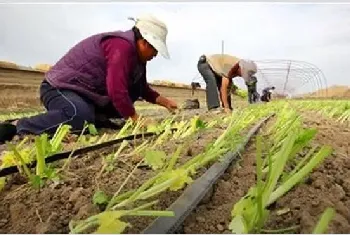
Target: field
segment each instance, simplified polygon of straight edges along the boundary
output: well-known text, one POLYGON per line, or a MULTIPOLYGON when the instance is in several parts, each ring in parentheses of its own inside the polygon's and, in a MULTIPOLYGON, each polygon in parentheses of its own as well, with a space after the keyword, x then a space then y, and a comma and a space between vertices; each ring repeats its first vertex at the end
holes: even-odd
MULTIPOLYGON (((91 126, 87 127, 91 133, 84 135, 70 133, 67 126, 62 126, 57 135, 50 139, 43 135, 39 137, 29 136, 24 139, 15 138, 11 144, 0 146, 1 158, 0 174, 11 168, 14 173, 0 176, 0 233, 147 233, 146 230, 161 233, 319 233, 350 233, 350 101, 345 99, 339 100, 277 100, 267 104, 248 105, 245 100, 233 97, 234 113, 214 116, 205 110, 205 94, 203 90, 196 91, 193 97, 188 89, 153 85, 155 89, 181 104, 188 98, 198 98, 201 105, 200 109, 184 110, 172 117, 165 109, 142 102, 137 102, 136 107, 144 116, 156 119, 159 125, 148 127, 146 131, 139 126, 128 123, 120 130, 94 130, 91 126), (79 150, 91 146, 97 146, 114 140, 114 144, 107 144, 102 148, 83 152, 79 150), (65 159, 54 161, 49 159, 67 151, 65 159), (153 134, 146 136, 134 136, 146 132, 153 134), (34 160, 33 168, 25 167, 34 160), (219 172, 214 180, 214 172, 219 172), (169 225, 176 224, 176 228, 169 225)), ((43 110, 38 98, 38 87, 42 78, 42 73, 0 69, 0 120, 32 115, 43 110)))

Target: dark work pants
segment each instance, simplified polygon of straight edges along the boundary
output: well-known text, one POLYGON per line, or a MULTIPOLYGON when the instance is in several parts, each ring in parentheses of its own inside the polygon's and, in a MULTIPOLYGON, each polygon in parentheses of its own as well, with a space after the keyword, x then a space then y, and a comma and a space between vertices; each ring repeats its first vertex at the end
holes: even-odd
MULTIPOLYGON (((221 107, 220 106, 220 96, 219 90, 220 92, 221 82, 222 78, 214 73, 209 64, 204 60, 199 59, 197 66, 199 72, 202 76, 204 80, 206 83, 206 99, 208 110, 221 107)), ((228 95, 228 100, 230 109, 231 107, 231 97, 229 93, 228 95)), ((223 107, 223 102, 222 105, 223 107)))
POLYGON ((261 98, 261 101, 265 102, 269 102, 271 99, 271 92, 267 92, 263 93, 263 94, 261 98))
POLYGON ((73 91, 64 89, 57 89, 53 87, 47 82, 43 81, 40 88, 40 99, 47 111, 46 113, 40 114, 32 117, 20 119, 17 124, 17 134, 39 134, 44 133, 53 134, 59 126, 61 124, 67 124, 72 126, 72 131, 80 131, 83 129, 85 121, 89 123, 95 124, 96 120, 96 115, 102 114, 109 118, 115 117, 116 119, 121 117, 111 104, 103 108, 99 108, 94 105, 94 103, 73 91))
POLYGON ((254 101, 254 91, 253 91, 249 89, 248 90, 248 101, 251 105, 254 101))
POLYGON ((254 103, 258 101, 258 99, 259 93, 258 95, 257 91, 255 87, 252 87, 248 86, 248 101, 250 104, 254 103))

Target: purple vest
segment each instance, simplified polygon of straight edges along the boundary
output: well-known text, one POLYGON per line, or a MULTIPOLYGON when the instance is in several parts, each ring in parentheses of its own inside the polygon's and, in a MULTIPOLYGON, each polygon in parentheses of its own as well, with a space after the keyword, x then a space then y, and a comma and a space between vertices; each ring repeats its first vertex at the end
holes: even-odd
MULTIPOLYGON (((107 67, 106 60, 104 56, 102 48, 100 44, 103 39, 110 36, 123 38, 131 43, 135 49, 135 60, 137 56, 133 30, 128 31, 119 31, 96 34, 83 40, 70 49, 45 75, 46 79, 53 87, 73 90, 88 98, 98 105, 103 106, 107 104, 110 100, 108 96, 106 84, 106 73, 107 67)), ((145 65, 137 62, 129 79, 130 83, 130 87, 135 85, 145 76, 146 70, 145 65)), ((133 100, 138 98, 139 94, 133 94, 132 100, 133 100)))

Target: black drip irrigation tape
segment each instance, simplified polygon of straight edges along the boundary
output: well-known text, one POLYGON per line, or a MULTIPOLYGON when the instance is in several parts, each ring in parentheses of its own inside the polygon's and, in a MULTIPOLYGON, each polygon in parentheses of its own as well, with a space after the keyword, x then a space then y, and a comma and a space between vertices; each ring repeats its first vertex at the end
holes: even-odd
MULTIPOLYGON (((122 142, 125 140, 131 140, 157 136, 163 133, 158 134, 154 132, 145 132, 147 133, 142 133, 128 136, 113 140, 90 146, 85 147, 77 149, 72 153, 73 150, 59 153, 50 156, 45 159, 46 164, 47 163, 51 163, 60 160, 68 158, 70 156, 72 157, 83 156, 83 154, 94 151, 109 147, 122 142)), ((18 172, 18 170, 17 166, 12 166, 2 169, 0 172, 0 177, 2 177, 18 172)), ((34 168, 37 164, 36 160, 26 165, 29 168, 34 168)), ((178 129, 176 128, 172 128, 171 131, 175 131, 178 129)))
POLYGON ((186 218, 193 210, 209 191, 214 184, 219 179, 229 166, 239 160, 239 153, 244 150, 249 141, 253 136, 259 130, 261 126, 269 120, 275 114, 271 114, 271 115, 265 118, 258 123, 251 129, 247 135, 245 140, 239 146, 235 152, 230 152, 226 154, 223 161, 217 162, 213 165, 199 178, 185 189, 185 190, 181 195, 167 210, 175 212, 175 217, 159 217, 142 232, 144 234, 174 234, 182 224, 186 218))

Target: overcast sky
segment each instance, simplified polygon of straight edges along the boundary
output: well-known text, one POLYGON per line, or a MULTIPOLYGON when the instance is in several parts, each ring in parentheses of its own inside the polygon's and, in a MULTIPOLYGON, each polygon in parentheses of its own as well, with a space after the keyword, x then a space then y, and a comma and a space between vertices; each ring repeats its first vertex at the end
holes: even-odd
MULTIPOLYGON (((273 59, 289 59, 309 62, 319 67, 323 71, 329 85, 350 85, 350 79, 348 73, 350 66, 350 4, 340 4, 335 5, 325 4, 315 4, 307 5, 303 4, 241 3, 182 3, 122 3, 100 4, 66 4, 0 5, 0 60, 9 60, 19 64, 32 66, 39 63, 46 63, 53 64, 72 46, 80 40, 92 34, 112 30, 126 30, 132 27, 133 23, 126 18, 130 16, 136 16, 143 13, 151 13, 161 19, 167 24, 169 32, 167 41, 171 57, 169 61, 159 57, 150 62, 148 66, 148 80, 163 79, 186 83, 190 83, 198 74, 196 65, 200 54, 221 53, 221 40, 225 40, 225 52, 239 57, 256 60, 273 59)), ((280 87, 286 77, 274 77, 266 78, 272 84, 276 84, 280 87)), ((302 84, 302 78, 291 77, 291 83, 302 84)), ((237 79, 238 84, 242 84, 242 79, 237 79)), ((316 83, 311 84, 314 88, 318 88, 316 83)), ((265 86, 264 80, 259 86, 265 86)))

